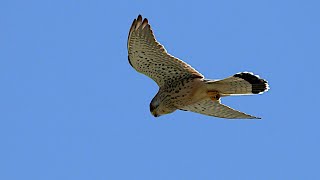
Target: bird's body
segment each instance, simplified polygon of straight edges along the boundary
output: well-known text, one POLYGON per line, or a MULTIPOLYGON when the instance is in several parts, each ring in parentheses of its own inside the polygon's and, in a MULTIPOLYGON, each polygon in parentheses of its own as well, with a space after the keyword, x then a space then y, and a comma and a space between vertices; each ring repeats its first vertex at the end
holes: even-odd
POLYGON ((171 113, 177 110, 182 110, 191 111, 212 116, 227 118, 258 118, 233 109, 220 103, 220 97, 233 95, 254 94, 258 94, 268 90, 268 85, 266 81, 250 73, 245 72, 236 74, 223 80, 206 80, 203 75, 184 62, 168 54, 162 45, 156 41, 147 19, 142 20, 140 15, 133 22, 129 32, 128 41, 128 57, 130 65, 139 72, 148 76, 154 80, 159 86, 159 91, 150 103, 150 112, 156 117, 165 114, 171 113))
POLYGON ((201 78, 187 78, 180 81, 173 83, 169 86, 164 86, 159 89, 159 91, 155 97, 155 99, 160 98, 161 98, 162 95, 165 99, 161 101, 170 101, 170 103, 165 103, 169 106, 165 108, 170 108, 171 112, 176 110, 180 107, 181 108, 192 104, 199 101, 207 96, 207 90, 201 78))

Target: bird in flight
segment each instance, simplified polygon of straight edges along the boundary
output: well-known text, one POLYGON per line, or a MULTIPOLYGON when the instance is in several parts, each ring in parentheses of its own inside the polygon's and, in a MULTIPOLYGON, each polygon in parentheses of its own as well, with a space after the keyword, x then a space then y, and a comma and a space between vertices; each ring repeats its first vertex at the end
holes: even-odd
POLYGON ((220 80, 205 79, 203 75, 186 63, 179 59, 169 54, 163 46, 156 40, 148 20, 140 15, 134 19, 129 32, 127 44, 128 52, 128 59, 131 66, 137 71, 148 76, 156 82, 159 87, 159 91, 152 100, 150 104, 150 111, 153 116, 158 117, 162 115, 171 113, 177 110, 189 111, 215 117, 233 119, 260 119, 260 118, 239 111, 231 108, 221 103, 221 98, 228 96, 237 95, 259 94, 263 93, 269 89, 267 81, 249 72, 242 72, 220 80))

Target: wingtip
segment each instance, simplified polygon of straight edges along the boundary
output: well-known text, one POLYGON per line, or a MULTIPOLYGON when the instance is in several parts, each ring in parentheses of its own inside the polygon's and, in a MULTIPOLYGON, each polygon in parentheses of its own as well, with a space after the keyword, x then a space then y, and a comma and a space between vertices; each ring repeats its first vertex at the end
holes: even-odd
POLYGON ((148 19, 147 18, 143 18, 141 14, 140 13, 136 19, 134 19, 134 20, 130 30, 136 30, 141 27, 143 29, 147 26, 149 25, 148 19))
MULTIPOLYGON (((246 114, 248 116, 242 119, 256 120, 261 120, 262 118, 261 117, 257 117, 252 115, 246 114)), ((240 119, 241 119, 241 118, 240 117, 240 119)))
POLYGON ((148 21, 147 18, 145 18, 143 19, 141 14, 139 14, 137 18, 133 20, 133 21, 130 28, 128 38, 129 39, 131 33, 136 30, 140 27, 144 28, 144 27, 148 25, 148 21))
POLYGON ((142 15, 139 14, 137 18, 137 21, 140 22, 142 21, 142 15))
POLYGON ((250 116, 246 119, 259 120, 261 120, 263 118, 255 116, 248 114, 245 115, 250 116))
POLYGON ((145 18, 144 17, 143 24, 148 24, 148 20, 149 19, 145 18))

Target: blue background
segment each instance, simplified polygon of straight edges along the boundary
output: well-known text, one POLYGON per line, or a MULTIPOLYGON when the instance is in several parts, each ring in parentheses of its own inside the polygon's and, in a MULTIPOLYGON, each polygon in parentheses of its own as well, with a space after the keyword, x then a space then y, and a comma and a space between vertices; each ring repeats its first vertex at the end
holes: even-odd
POLYGON ((2 0, 0 6, 0 179, 7 180, 29 179, 38 180, 74 179, 78 180, 133 179, 171 180, 220 179, 227 180, 242 179, 247 180, 320 179, 319 112, 319 78, 320 20, 319 1, 294 0, 282 1, 277 0, 263 1, 248 0, 206 1, 176 1, 172 0, 154 1, 139 1, 69 0, 32 0, 28 1, 2 0), (151 79, 136 72, 128 63, 126 43, 128 31, 133 20, 139 13, 148 18, 157 38, 171 54, 189 63, 208 78, 224 78, 242 71, 251 71, 270 81, 271 91, 262 95, 223 98, 223 102, 232 107, 263 118, 262 120, 225 120, 188 112, 178 112, 155 119, 149 112, 149 103, 159 88, 151 79))

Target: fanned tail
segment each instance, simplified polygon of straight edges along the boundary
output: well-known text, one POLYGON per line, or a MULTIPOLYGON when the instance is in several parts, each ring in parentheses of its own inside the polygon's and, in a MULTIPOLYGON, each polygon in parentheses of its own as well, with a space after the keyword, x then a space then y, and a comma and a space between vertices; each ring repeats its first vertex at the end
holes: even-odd
POLYGON ((267 91, 268 91, 269 87, 268 82, 258 76, 248 72, 241 72, 243 73, 238 73, 232 76, 225 79, 219 80, 207 80, 207 86, 208 90, 214 90, 219 92, 222 96, 235 95, 240 95, 257 94, 261 94, 267 91))

